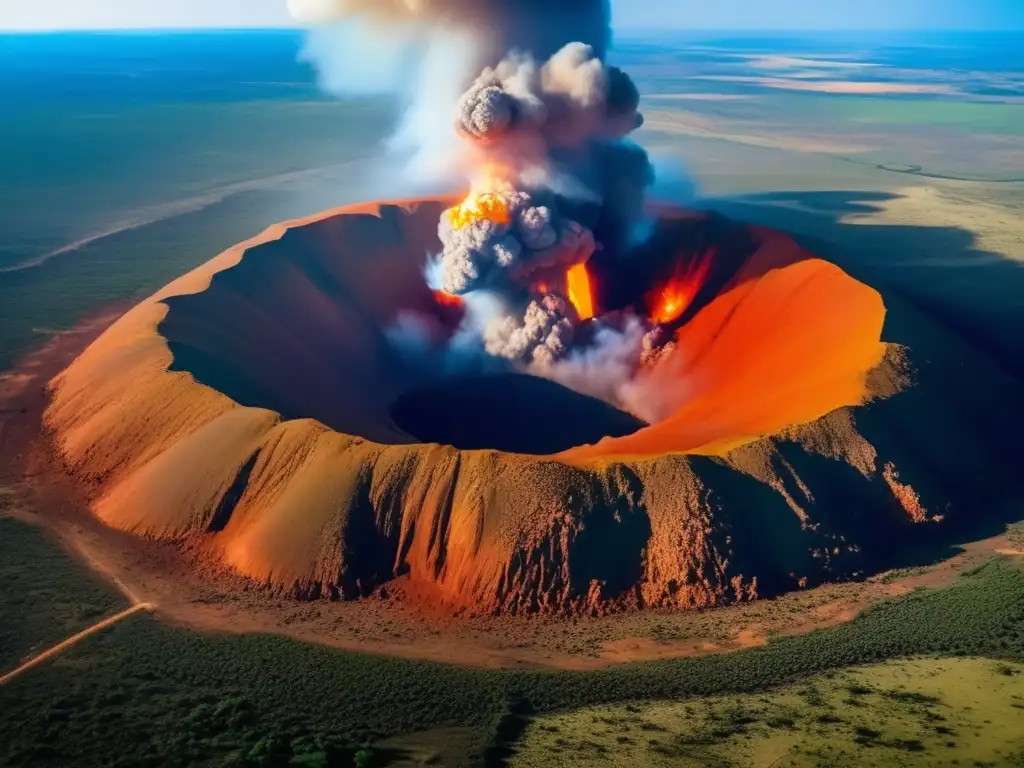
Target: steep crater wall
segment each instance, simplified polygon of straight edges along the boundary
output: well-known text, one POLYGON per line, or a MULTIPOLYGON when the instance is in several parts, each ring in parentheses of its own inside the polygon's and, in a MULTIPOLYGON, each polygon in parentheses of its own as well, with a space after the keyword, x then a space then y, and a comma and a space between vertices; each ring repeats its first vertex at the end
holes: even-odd
MULTIPOLYGON (((465 396, 479 381, 422 379, 396 352, 385 331, 403 310, 426 307, 432 299, 421 274, 445 200, 358 206, 279 226, 221 255, 133 308, 52 383, 53 401, 46 416, 68 469, 90 490, 93 512, 111 526, 156 538, 203 541, 210 554, 246 576, 302 596, 369 594, 384 584, 416 584, 415 594, 470 611, 598 611, 631 606, 706 607, 890 566, 951 497, 929 471, 954 460, 945 452, 921 461, 913 428, 903 420, 909 368, 906 350, 886 349, 879 339, 886 310, 876 292, 801 250, 781 233, 745 229, 742 250, 725 257, 731 271, 679 329, 680 363, 661 372, 673 415, 650 426, 550 382, 503 379, 495 385, 575 414, 565 432, 514 431, 509 413, 481 425, 489 404, 465 396), (921 496, 900 474, 906 465, 921 496)), ((708 219, 688 214, 675 217, 678 238, 709 236, 708 219)), ((1014 383, 990 384, 992 397, 1008 397, 1014 383)))

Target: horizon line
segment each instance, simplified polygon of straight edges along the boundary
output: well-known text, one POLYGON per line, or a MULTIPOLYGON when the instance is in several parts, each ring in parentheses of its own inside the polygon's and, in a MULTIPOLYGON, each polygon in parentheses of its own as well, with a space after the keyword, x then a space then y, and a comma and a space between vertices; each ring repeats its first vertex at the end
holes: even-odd
MULTIPOLYGON (((765 28, 694 27, 658 28, 637 26, 613 28, 614 33, 666 34, 687 33, 772 34, 819 33, 860 34, 871 33, 972 33, 1015 34, 1024 32, 1024 28, 959 27, 839 28, 825 27, 765 28)), ((310 28, 300 25, 196 26, 163 26, 156 25, 131 27, 77 27, 71 28, 49 27, 0 28, 0 35, 77 34, 185 33, 208 32, 302 32, 310 28)))

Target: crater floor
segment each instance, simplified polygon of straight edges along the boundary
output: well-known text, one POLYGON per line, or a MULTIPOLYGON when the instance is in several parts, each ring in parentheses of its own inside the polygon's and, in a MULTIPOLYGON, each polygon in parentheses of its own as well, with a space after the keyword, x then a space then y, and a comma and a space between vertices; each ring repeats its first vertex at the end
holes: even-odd
MULTIPOLYGON (((744 247, 731 252, 732 234, 716 244, 733 268, 680 329, 674 364, 658 367, 661 420, 648 423, 540 378, 506 376, 491 384, 535 401, 572 427, 523 430, 515 408, 501 411, 471 379, 417 380, 384 332, 401 311, 425 306, 433 299, 422 277, 424 255, 436 247, 436 223, 446 200, 357 205, 274 227, 181 278, 129 311, 51 384, 53 399, 45 417, 68 469, 88 491, 93 512, 109 526, 154 538, 201 543, 207 557, 261 583, 301 596, 369 594, 399 576, 417 586, 421 599, 474 612, 594 612, 641 606, 706 607, 858 575, 914 560, 918 546, 952 531, 966 501, 983 499, 1015 483, 1003 457, 974 472, 1005 427, 994 405, 1020 396, 1019 386, 927 319, 802 250, 784 234, 742 227, 744 247), (882 343, 883 324, 921 342, 906 348, 882 343), (951 372, 967 359, 973 367, 974 392, 951 372), (981 454, 963 461, 957 442, 980 447, 981 454)), ((665 211, 656 241, 685 248, 715 235, 718 221, 685 212, 665 211)))

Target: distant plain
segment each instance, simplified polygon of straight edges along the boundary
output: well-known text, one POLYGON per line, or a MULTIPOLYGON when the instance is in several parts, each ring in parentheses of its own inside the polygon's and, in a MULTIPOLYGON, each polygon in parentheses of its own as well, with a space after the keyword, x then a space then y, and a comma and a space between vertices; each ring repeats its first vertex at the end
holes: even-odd
MULTIPOLYGON (((235 638, 166 625, 149 616, 132 616, 2 690, 0 760, 11 764, 268 765, 292 758, 308 765, 353 765, 360 745, 374 745, 381 765, 443 754, 443 764, 502 764, 501 748, 521 738, 523 765, 561 738, 573 749, 595 717, 629 719, 639 714, 659 727, 644 739, 603 726, 583 740, 650 759, 654 742, 692 745, 724 722, 731 730, 699 743, 703 755, 719 756, 741 740, 755 757, 819 749, 821 740, 841 735, 851 760, 885 753, 913 760, 917 741, 931 749, 967 750, 969 734, 999 727, 1019 706, 1024 675, 991 659, 1024 660, 1020 642, 1024 606, 1019 549, 1010 548, 993 561, 937 581, 912 573, 920 588, 837 628, 779 639, 774 616, 762 649, 575 673, 472 669, 358 654, 262 635, 235 638), (942 746, 927 713, 938 673, 972 685, 1000 684, 999 717, 954 713, 965 736, 956 748, 942 746), (779 688, 756 703, 758 721, 736 724, 734 695, 790 682, 809 673, 844 725, 791 715, 804 689, 779 688), (830 676, 831 669, 925 654, 986 657, 986 661, 931 661, 830 676), (900 721, 888 732, 846 699, 883 696, 900 721), (542 717, 519 711, 517 698, 526 697, 542 717), (701 713, 700 722, 680 723, 688 705, 701 713), (900 686, 911 692, 906 700, 885 695, 900 686), (850 685, 873 690, 848 696, 850 685)), ((653 194, 785 229, 855 275, 928 308, 941 305, 946 321, 1011 374, 1024 369, 1024 58, 1009 36, 823 36, 816 38, 691 34, 619 40, 617 60, 638 76, 648 123, 636 138, 651 151, 660 177, 653 194)), ((344 103, 319 93, 309 68, 295 60, 302 39, 295 32, 0 37, 0 94, 11 107, 0 128, 0 285, 0 374, 53 334, 105 309, 123 306, 275 222, 369 197, 399 196, 413 191, 381 144, 400 107, 384 97, 344 103)), ((4 590, 0 590, 0 671, 121 607, 121 597, 20 521, 1 520, 4 590)), ((734 634, 713 614, 635 619, 648 659, 713 630, 727 640, 734 634)), ((587 670, 596 654, 577 629, 557 649, 587 670)), ((759 602, 742 613, 744 621, 797 604, 759 602)), ((14 509, 17 497, 0 492, 0 505, 14 509)), ((397 632, 383 622, 373 640, 397 632)))
MULTIPOLYGON (((401 107, 387 98, 338 101, 319 92, 311 68, 296 59, 302 43, 299 33, 282 31, 157 35, 9 35, 0 49, 0 95, 11 108, 0 126, 0 145, 12 149, 0 155, 0 366, 6 366, 53 331, 68 327, 98 306, 142 295, 271 223, 369 197, 398 196, 414 191, 395 162, 388 162, 382 140, 401 107)), ((616 57, 638 78, 648 125, 636 138, 651 151, 660 177, 654 193, 714 207, 743 202, 749 217, 771 219, 779 208, 793 209, 793 193, 843 192, 851 205, 836 210, 835 195, 817 217, 854 223, 966 228, 978 247, 1020 264, 1024 254, 1018 222, 1024 207, 1024 66, 1010 36, 994 33, 978 38, 820 36, 809 39, 695 34, 620 40, 616 57), (877 93, 852 96, 844 83, 858 83, 877 93), (886 197, 856 201, 861 192, 886 193, 886 197), (891 91, 926 85, 925 93, 891 91)))

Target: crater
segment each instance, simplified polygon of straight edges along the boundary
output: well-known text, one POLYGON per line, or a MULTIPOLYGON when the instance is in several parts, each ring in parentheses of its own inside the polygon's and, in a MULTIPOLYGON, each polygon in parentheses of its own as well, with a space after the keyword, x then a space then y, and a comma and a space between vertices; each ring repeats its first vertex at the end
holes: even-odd
POLYGON ((548 455, 596 442, 607 437, 617 438, 633 433, 646 426, 645 422, 596 398, 581 394, 557 383, 531 375, 511 373, 494 376, 454 377, 435 384, 415 389, 400 397, 392 411, 396 423, 400 429, 425 443, 438 443, 464 450, 487 449, 533 455, 548 455))
MULTIPOLYGON (((630 414, 593 395, 593 375, 562 383, 509 371, 441 373, 404 355, 393 334, 410 312, 427 341, 452 330, 423 276, 428 253, 437 252, 437 220, 450 200, 418 200, 356 206, 273 227, 167 286, 126 314, 54 381, 46 418, 68 470, 89 489, 92 512, 114 528, 185 543, 200 541, 205 555, 271 589, 344 598, 372 593, 380 585, 414 584, 412 594, 466 611, 572 613, 647 607, 705 608, 887 568, 905 543, 949 517, 951 468, 928 431, 933 421, 904 414, 936 411, 928 391, 910 388, 908 352, 881 342, 886 307, 877 291, 804 250, 782 233, 673 208, 659 208, 651 238, 633 254, 635 270, 606 252, 594 260, 595 300, 611 314, 639 306, 651 281, 689 272, 694 259, 715 255, 689 305, 670 326, 676 350, 633 383, 630 414)), ((928 345, 929 360, 955 342, 928 345)), ((979 488, 997 488, 990 475, 979 488)))

